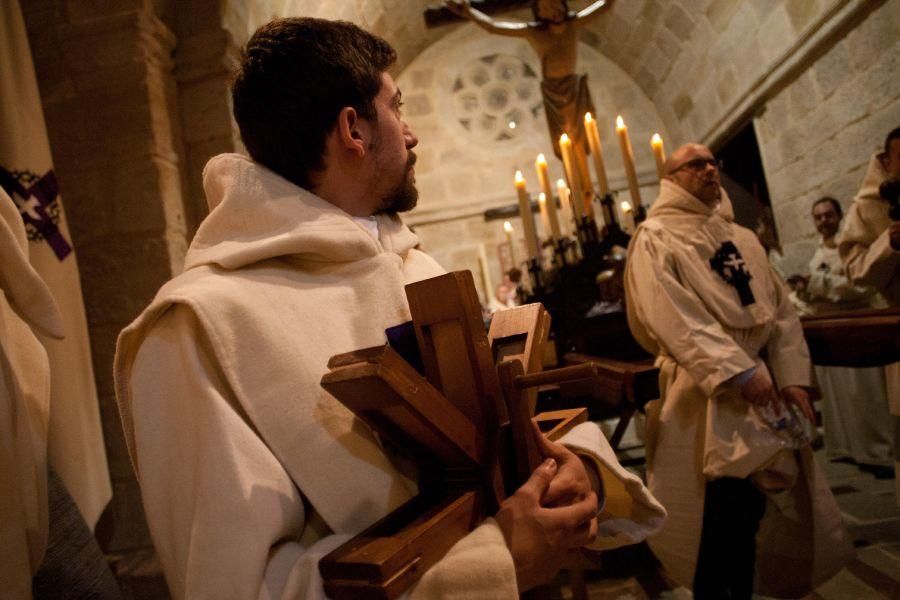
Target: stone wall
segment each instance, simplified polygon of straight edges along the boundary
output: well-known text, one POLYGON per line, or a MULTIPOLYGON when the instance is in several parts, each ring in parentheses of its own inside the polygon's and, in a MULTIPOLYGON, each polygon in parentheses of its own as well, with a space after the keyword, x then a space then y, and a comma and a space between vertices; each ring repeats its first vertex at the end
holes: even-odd
POLYGON ((886 133, 900 125, 900 2, 887 2, 870 14, 811 64, 805 71, 766 104, 765 109, 755 122, 780 237, 784 248, 789 273, 805 273, 816 244, 816 233, 810 216, 812 203, 821 196, 830 195, 840 200, 846 210, 858 189, 872 154, 881 149, 886 133))
POLYGON ((319 0, 224 0, 223 5, 223 25, 240 44, 244 43, 256 28, 275 17, 306 16, 350 21, 390 41, 397 51, 399 60, 393 72, 398 73, 423 50, 453 28, 425 29, 423 11, 429 5, 438 3, 430 0, 370 0, 326 2, 319 0))
POLYGON ((583 35, 583 40, 610 58, 635 80, 653 101, 677 143, 694 140, 716 141, 736 124, 736 112, 749 93, 759 87, 773 70, 800 43, 842 9, 878 4, 884 0, 755 0, 750 2, 737 0, 630 0, 615 2, 608 14, 590 25, 583 35))

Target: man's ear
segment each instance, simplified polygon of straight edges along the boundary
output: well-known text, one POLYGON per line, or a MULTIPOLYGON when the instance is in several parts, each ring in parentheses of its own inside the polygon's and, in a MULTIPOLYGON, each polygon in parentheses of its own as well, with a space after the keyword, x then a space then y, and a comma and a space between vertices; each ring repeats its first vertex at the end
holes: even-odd
POLYGON ((369 126, 368 122, 360 117, 356 110, 352 107, 344 107, 340 112, 338 116, 336 128, 336 135, 339 146, 343 149, 361 158, 365 155, 367 144, 367 140, 369 133, 369 126))

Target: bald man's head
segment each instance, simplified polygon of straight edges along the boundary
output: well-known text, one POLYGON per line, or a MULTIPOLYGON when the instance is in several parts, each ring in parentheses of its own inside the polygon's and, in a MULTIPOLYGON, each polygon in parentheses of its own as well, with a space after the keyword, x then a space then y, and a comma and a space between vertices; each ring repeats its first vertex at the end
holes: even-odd
POLYGON ((665 178, 686 190, 708 206, 713 207, 721 198, 720 184, 720 176, 715 158, 710 150, 705 146, 695 143, 687 143, 676 149, 669 157, 664 165, 665 178))

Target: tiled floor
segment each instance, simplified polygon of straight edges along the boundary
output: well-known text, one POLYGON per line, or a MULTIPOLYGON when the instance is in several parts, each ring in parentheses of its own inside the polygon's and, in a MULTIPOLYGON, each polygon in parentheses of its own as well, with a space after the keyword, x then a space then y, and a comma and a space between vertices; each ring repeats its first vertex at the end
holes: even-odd
MULTIPOLYGON (((894 480, 879 480, 850 464, 827 461, 822 450, 817 452, 817 459, 825 472, 857 549, 856 560, 809 596, 806 600, 900 600, 900 510, 897 505, 894 480)), ((603 554, 601 569, 587 572, 589 599, 594 600, 688 600, 693 597, 689 590, 671 586, 646 545, 603 554)), ((640 460, 644 451, 633 438, 625 437, 624 444, 633 446, 620 456, 626 463, 640 460)), ((571 592, 563 574, 558 580, 553 592, 554 598, 572 598, 571 592)), ((643 468, 638 464, 634 469, 639 471, 643 468)))

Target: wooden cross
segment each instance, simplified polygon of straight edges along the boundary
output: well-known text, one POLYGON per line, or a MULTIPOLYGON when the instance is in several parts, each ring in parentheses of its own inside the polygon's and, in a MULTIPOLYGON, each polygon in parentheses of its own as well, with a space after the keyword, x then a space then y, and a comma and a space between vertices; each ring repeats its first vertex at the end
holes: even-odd
MULTIPOLYGON (((489 335, 485 331, 471 273, 463 270, 406 286, 418 356, 402 357, 395 348, 403 343, 365 349, 333 357, 320 384, 381 436, 421 460, 420 494, 322 559, 319 566, 329 598, 397 598, 455 544, 486 517, 494 514, 505 497, 524 483, 541 459, 531 425, 537 386, 585 376, 581 365, 541 373, 541 360, 548 336, 550 315, 537 303, 495 314, 489 335), (424 376, 409 363, 421 363, 424 376)), ((588 417, 584 408, 539 415, 536 420, 543 433, 554 440, 588 417)))

